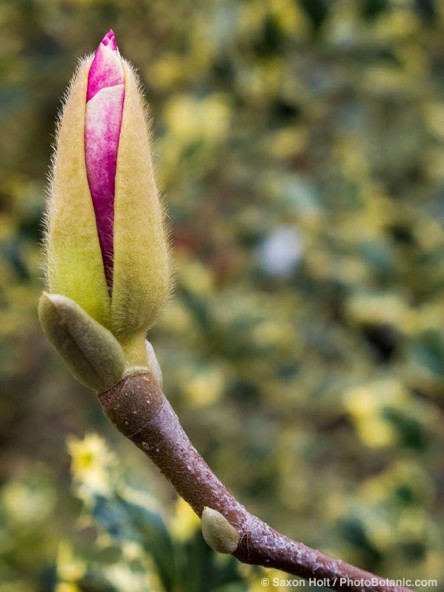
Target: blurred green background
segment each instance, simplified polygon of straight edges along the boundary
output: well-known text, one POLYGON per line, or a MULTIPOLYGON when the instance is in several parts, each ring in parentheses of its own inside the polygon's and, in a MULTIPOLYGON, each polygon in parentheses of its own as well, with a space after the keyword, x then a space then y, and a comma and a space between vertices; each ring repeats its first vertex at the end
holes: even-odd
POLYGON ((0 592, 213 592, 265 591, 259 582, 263 572, 214 555, 203 543, 195 520, 151 464, 107 423, 94 396, 75 382, 41 336, 35 306, 43 286, 41 243, 45 187, 57 110, 78 58, 94 50, 109 27, 114 28, 122 54, 138 67, 151 108, 157 175, 168 211, 176 276, 175 296, 150 336, 163 368, 167 394, 194 443, 222 479, 248 508, 291 537, 391 578, 436 578, 439 586, 423 585, 420 590, 435 590, 444 585, 444 465, 443 461, 444 379, 444 4, 437 0, 141 0, 1 0, 0 5, 0 592))

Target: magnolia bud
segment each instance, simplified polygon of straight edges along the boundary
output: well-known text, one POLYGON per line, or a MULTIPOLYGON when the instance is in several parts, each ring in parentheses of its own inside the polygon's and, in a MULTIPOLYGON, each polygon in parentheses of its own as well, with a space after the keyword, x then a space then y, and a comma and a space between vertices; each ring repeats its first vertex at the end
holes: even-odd
POLYGON ((153 173, 146 109, 138 80, 131 65, 120 57, 114 34, 110 30, 93 56, 82 60, 69 88, 58 128, 47 214, 46 252, 48 290, 69 297, 94 319, 112 332, 122 345, 129 364, 146 366, 145 333, 152 325, 166 300, 169 289, 168 248, 161 207, 153 173))
POLYGON ((109 389, 122 379, 125 369, 125 357, 121 346, 112 333, 85 313, 83 309, 70 299, 61 295, 43 293, 40 299, 38 311, 40 323, 47 338, 64 360, 72 373, 81 383, 101 393, 109 389))
POLYGON ((202 514, 202 521, 201 526, 204 539, 211 548, 217 552, 229 554, 233 553, 236 549, 239 542, 240 536, 238 532, 221 513, 208 507, 204 507, 202 514))

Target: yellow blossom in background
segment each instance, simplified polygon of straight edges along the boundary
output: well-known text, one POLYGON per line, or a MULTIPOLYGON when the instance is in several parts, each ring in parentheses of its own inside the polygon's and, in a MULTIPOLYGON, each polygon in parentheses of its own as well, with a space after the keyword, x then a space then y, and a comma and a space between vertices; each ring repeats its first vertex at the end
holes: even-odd
POLYGON ((83 439, 71 438, 67 441, 68 450, 72 458, 72 469, 73 478, 75 483, 80 483, 82 487, 100 491, 105 494, 109 491, 110 485, 109 472, 116 464, 115 456, 109 450, 102 438, 95 434, 90 434, 83 439))

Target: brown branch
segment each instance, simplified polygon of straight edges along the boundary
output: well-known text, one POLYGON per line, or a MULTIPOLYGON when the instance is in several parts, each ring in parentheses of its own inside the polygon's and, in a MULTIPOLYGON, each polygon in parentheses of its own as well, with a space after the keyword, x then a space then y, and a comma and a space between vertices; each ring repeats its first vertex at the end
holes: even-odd
POLYGON ((151 373, 129 375, 111 389, 99 396, 103 409, 112 423, 153 461, 177 491, 191 506, 200 518, 205 507, 214 509, 224 516, 239 534, 239 544, 232 554, 242 562, 274 568, 308 579, 323 580, 330 589, 348 592, 412 592, 405 588, 390 585, 386 580, 310 548, 279 533, 250 513, 234 497, 214 474, 194 447, 180 424, 176 415, 151 373))

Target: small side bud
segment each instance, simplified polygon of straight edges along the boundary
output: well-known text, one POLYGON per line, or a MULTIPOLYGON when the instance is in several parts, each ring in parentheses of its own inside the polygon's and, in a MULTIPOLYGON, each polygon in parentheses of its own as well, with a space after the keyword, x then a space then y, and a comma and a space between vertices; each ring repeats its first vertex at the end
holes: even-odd
POLYGON ((122 379, 125 368, 125 356, 121 346, 112 333, 92 318, 77 304, 72 300, 62 295, 50 294, 43 292, 39 302, 38 313, 43 332, 53 346, 57 350, 76 379, 83 384, 100 393, 109 389, 122 379))
POLYGON ((240 536, 238 532, 228 521, 222 514, 215 510, 205 506, 202 515, 202 522, 201 526, 204 539, 209 546, 214 550, 221 553, 230 554, 234 552, 237 548, 240 536))

